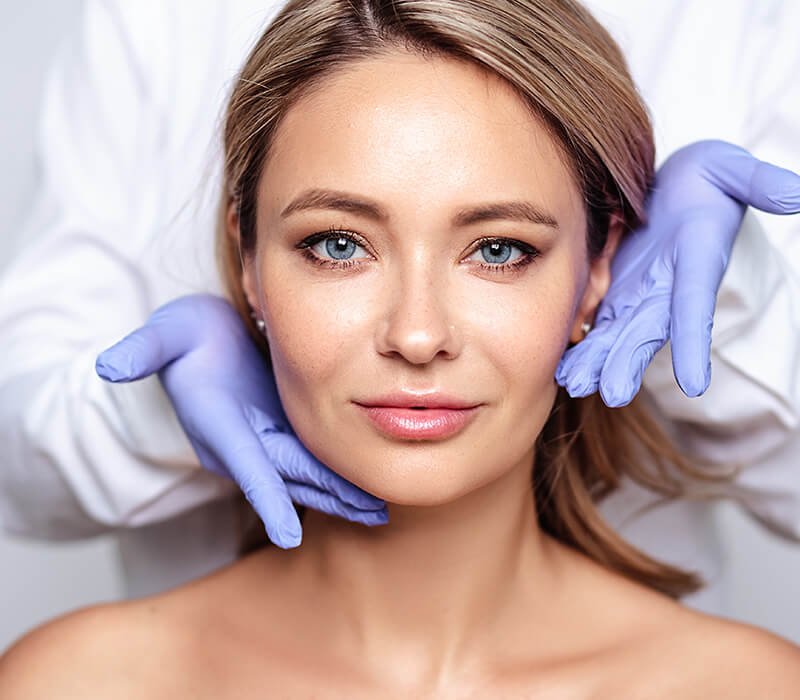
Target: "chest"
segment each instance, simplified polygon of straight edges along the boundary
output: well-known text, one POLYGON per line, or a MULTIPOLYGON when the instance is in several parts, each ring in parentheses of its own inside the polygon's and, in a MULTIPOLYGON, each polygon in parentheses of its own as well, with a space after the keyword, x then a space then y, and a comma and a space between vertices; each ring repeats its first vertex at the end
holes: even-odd
POLYGON ((661 663, 655 668, 649 663, 638 665, 632 661, 632 654, 604 653, 572 660, 520 663, 499 666, 490 674, 472 675, 468 673, 437 686, 418 683, 397 675, 396 670, 366 672, 358 659, 336 660, 333 655, 314 652, 310 644, 308 654, 287 653, 278 648, 258 654, 253 653, 253 647, 240 647, 238 653, 231 653, 232 646, 226 643, 224 652, 218 653, 207 647, 203 655, 196 654, 182 666, 187 670, 147 696, 154 698, 190 697, 194 700, 219 700, 247 698, 338 700, 371 700, 378 698, 389 700, 464 700, 492 698, 536 700, 617 700, 622 697, 645 697, 651 700, 694 697, 687 695, 680 668, 671 670, 661 663), (680 686, 683 694, 674 692, 680 686))

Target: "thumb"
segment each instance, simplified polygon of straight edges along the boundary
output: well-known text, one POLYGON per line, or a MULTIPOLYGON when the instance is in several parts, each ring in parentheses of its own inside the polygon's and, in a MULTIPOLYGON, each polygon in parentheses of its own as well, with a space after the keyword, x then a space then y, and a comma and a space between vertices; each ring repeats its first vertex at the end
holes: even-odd
POLYGON ((776 214, 791 214, 800 212, 800 176, 791 171, 770 164, 762 161, 756 166, 751 183, 751 205, 765 212, 776 214))
POLYGON ((157 330, 144 325, 98 355, 95 364, 96 373, 104 380, 112 382, 126 382, 144 378, 156 372, 172 359, 161 342, 157 330))
POLYGON ((95 363, 95 369, 98 375, 105 380, 113 382, 128 382, 146 377, 160 370, 166 365, 191 350, 195 341, 195 334, 190 324, 186 324, 185 314, 175 312, 180 310, 173 303, 156 310, 150 317, 145 324, 99 354, 95 363))
POLYGON ((800 175, 788 170, 758 159, 744 149, 725 142, 711 141, 705 146, 705 172, 706 178, 725 193, 746 205, 774 214, 791 214, 800 212, 800 175))

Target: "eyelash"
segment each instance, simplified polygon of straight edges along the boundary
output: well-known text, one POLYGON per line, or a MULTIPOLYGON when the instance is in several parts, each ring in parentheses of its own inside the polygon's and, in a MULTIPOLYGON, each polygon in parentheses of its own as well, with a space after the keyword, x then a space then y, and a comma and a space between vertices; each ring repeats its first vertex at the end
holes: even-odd
MULTIPOLYGON (((297 244, 297 248, 302 250, 304 257, 316 265, 326 268, 343 269, 359 264, 353 260, 338 260, 320 257, 311 250, 312 246, 319 242, 335 236, 339 238, 344 238, 363 247, 363 244, 355 234, 332 225, 328 231, 314 234, 297 244)), ((523 254, 513 262, 500 264, 479 263, 481 269, 498 274, 503 274, 518 271, 532 263, 541 254, 539 250, 530 245, 514 239, 495 237, 487 237, 479 240, 472 253, 492 243, 506 243, 518 248, 523 254)))

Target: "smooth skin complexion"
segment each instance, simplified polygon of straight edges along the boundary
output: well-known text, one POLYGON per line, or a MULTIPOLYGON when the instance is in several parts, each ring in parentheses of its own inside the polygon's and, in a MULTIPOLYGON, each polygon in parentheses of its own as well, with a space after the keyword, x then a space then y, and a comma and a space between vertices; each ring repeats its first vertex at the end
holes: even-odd
MULTIPOLYGON (((35 697, 36 669, 49 668, 62 697, 129 697, 132 688, 149 697, 465 697, 630 698, 789 697, 800 685, 797 648, 763 631, 698 614, 577 554, 538 530, 531 481, 535 442, 556 396, 555 370, 568 341, 577 342, 609 284, 609 263, 621 231, 613 222, 605 254, 591 263, 587 258, 585 205, 556 143, 505 83, 471 64, 397 52, 348 66, 291 108, 280 128, 259 184, 257 249, 245 262, 244 283, 250 304, 264 317, 280 399, 298 436, 320 461, 389 504, 389 524, 371 528, 307 510, 302 547, 292 550, 263 549, 218 573, 160 596, 76 613, 31 633, 0 665, 10 698, 35 697), (443 391, 483 405, 462 432, 441 440, 395 439, 380 433, 355 404, 398 389, 443 391), (489 215, 485 207, 498 204, 529 218, 489 215)), ((227 217, 231 236, 239 233, 234 210, 227 217)))

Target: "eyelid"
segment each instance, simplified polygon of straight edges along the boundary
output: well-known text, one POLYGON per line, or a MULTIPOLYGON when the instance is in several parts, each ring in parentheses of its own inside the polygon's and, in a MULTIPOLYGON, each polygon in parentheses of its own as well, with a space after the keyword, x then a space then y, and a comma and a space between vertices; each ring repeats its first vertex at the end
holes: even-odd
POLYGON ((519 249, 523 252, 528 252, 528 249, 534 250, 534 247, 516 239, 502 236, 487 236, 477 239, 470 253, 474 252, 485 246, 496 242, 503 243, 507 243, 519 249))
POLYGON ((369 244, 360 236, 356 233, 342 227, 332 226, 327 230, 312 234, 304 239, 295 246, 298 248, 308 248, 321 241, 336 235, 340 236, 352 241, 368 250, 370 249, 369 244))

